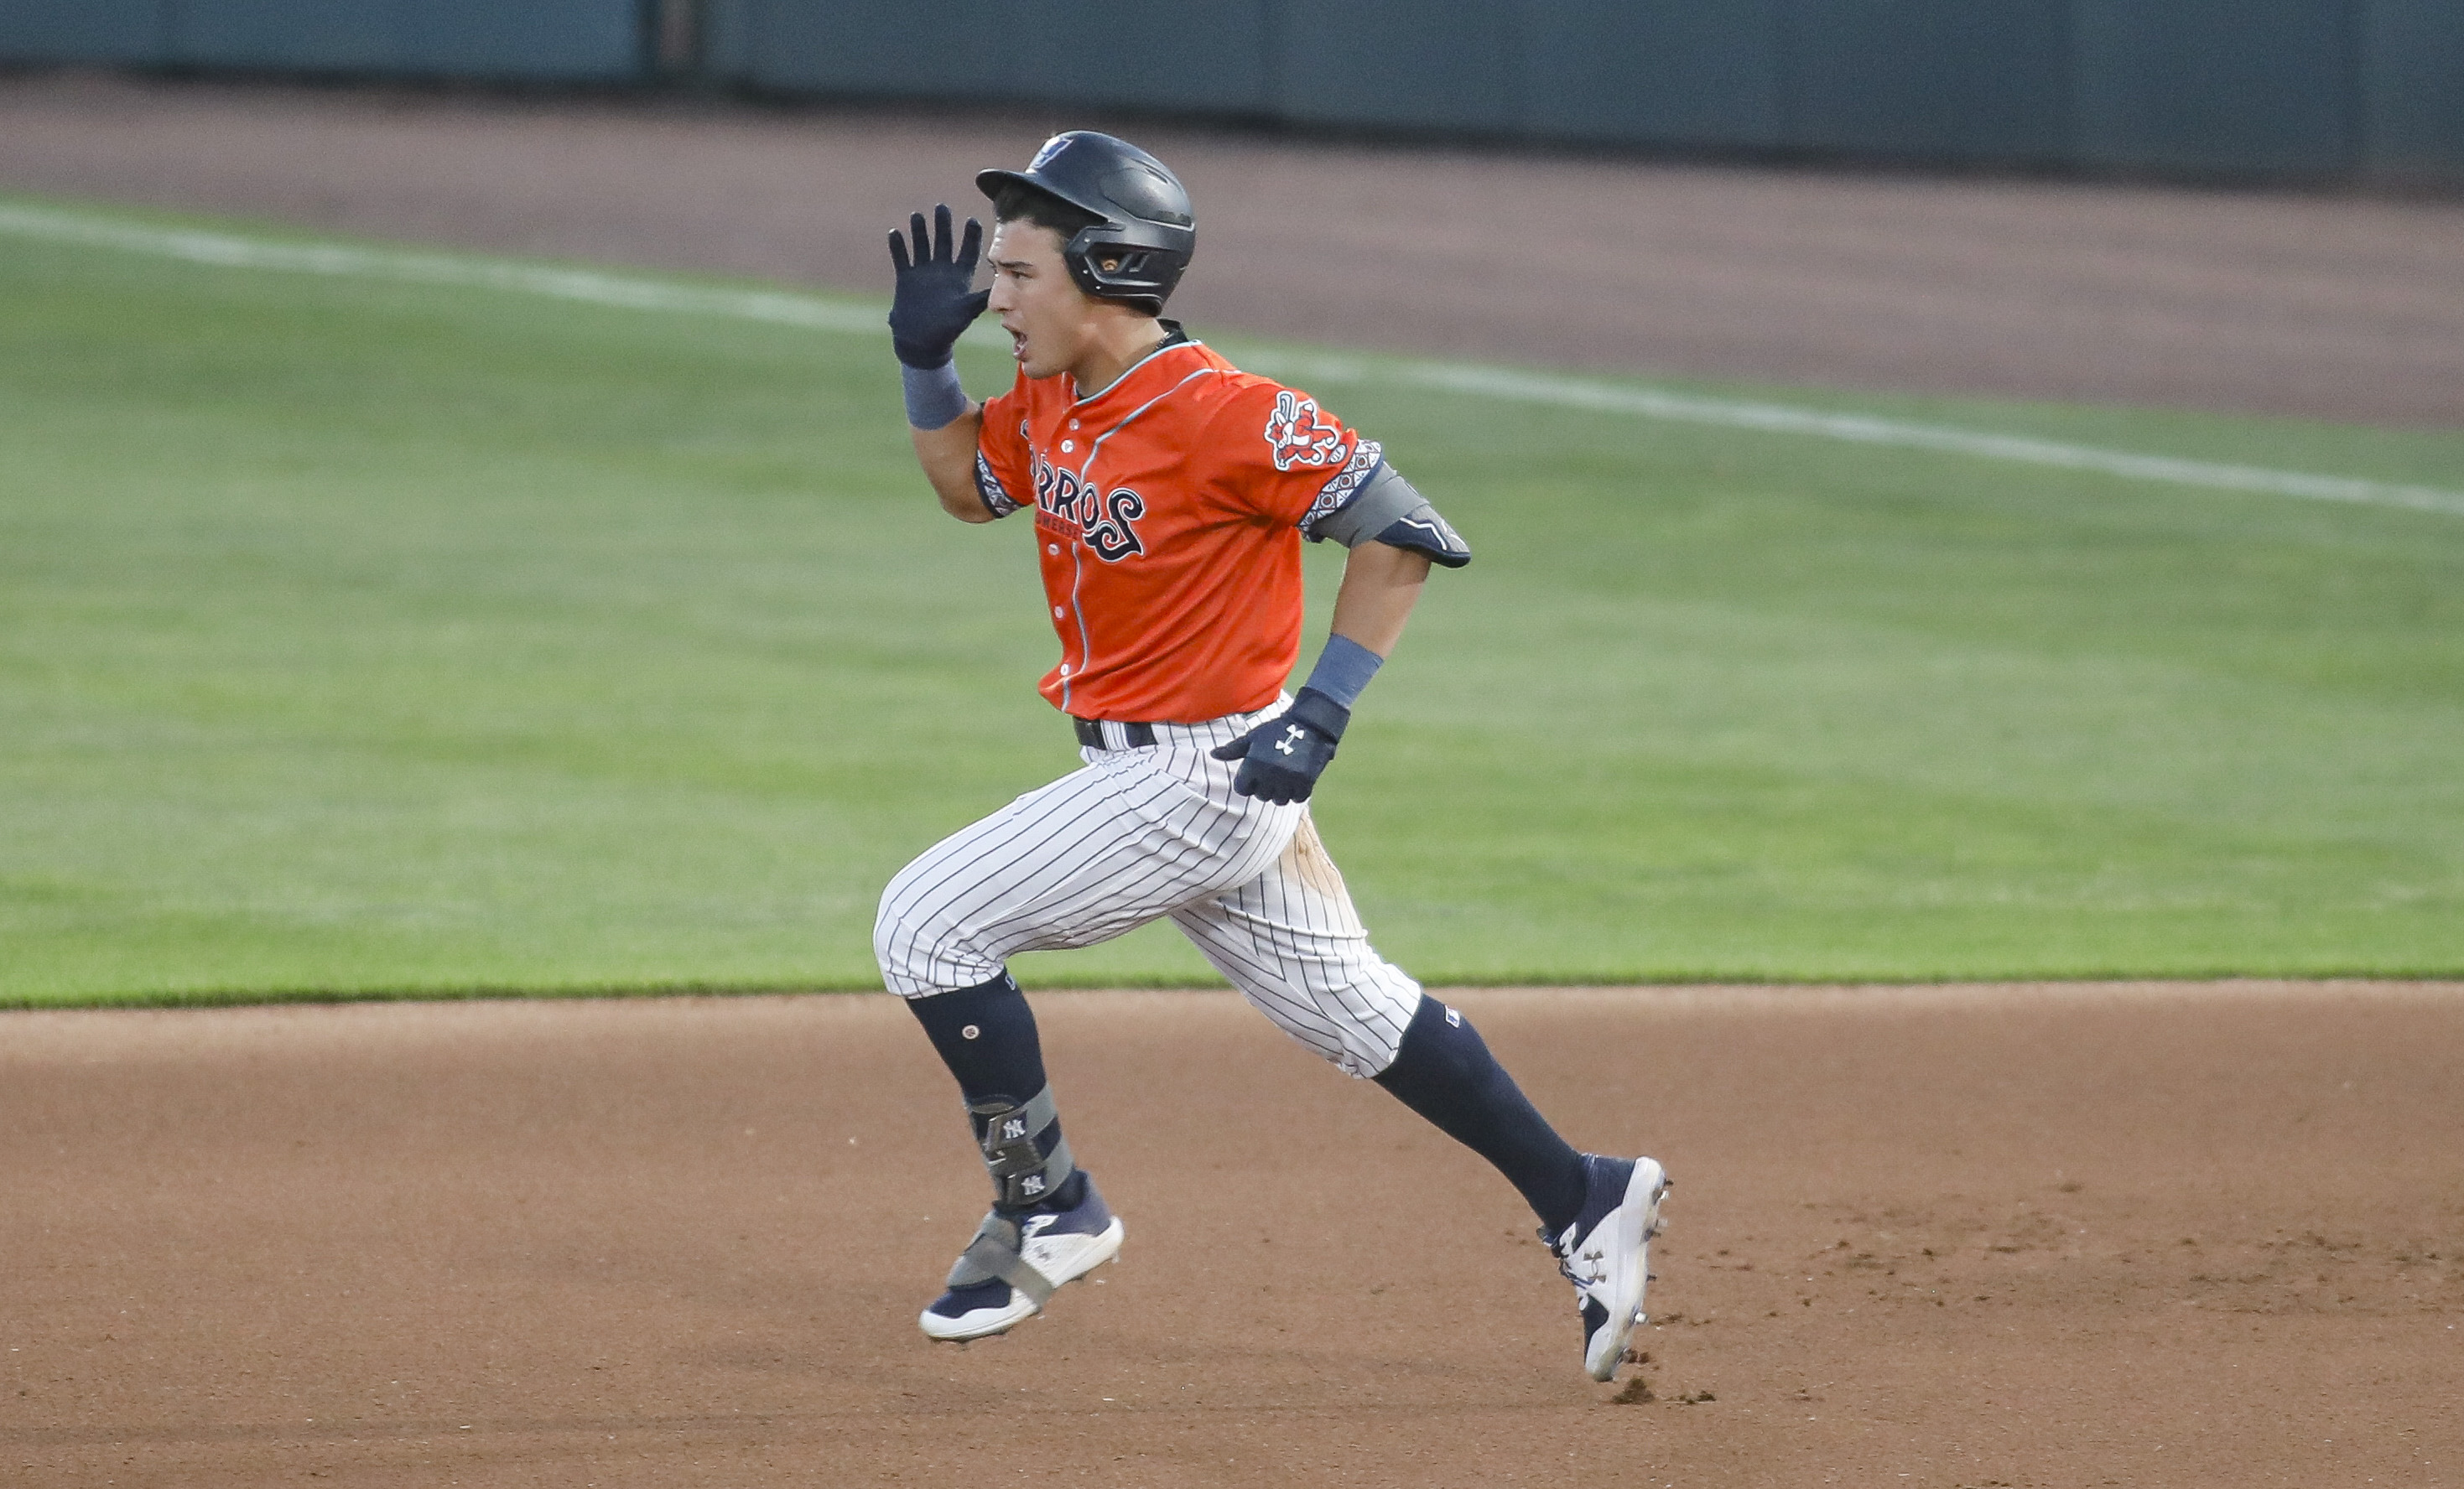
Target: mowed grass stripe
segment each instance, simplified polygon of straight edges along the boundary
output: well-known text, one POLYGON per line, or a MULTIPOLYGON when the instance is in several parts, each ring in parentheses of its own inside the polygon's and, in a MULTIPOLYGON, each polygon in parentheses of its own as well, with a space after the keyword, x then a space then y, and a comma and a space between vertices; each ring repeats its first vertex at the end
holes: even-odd
MULTIPOLYGON (((1336 384, 1387 380, 1479 398, 1617 412, 1652 419, 2088 471, 2128 479, 2320 500, 2388 505, 2464 516, 2464 491, 2227 464, 1770 403, 1696 396, 1677 391, 1449 361, 1338 359, 1263 347, 1244 360, 1291 379, 1336 384)), ((715 289, 642 276, 454 254, 373 250, 327 242, 285 242, 200 230, 153 228, 86 211, 0 202, 0 232, 157 255, 210 266, 469 286, 648 311, 716 316, 886 339, 881 308, 870 303, 780 292, 715 289)), ((985 325, 968 336, 977 346, 998 347, 1001 338, 985 325)))
MULTIPOLYGON (((926 842, 1072 765, 1067 738, 1030 689, 1053 648, 1019 528, 962 529, 935 514, 913 472, 889 366, 873 339, 721 316, 668 316, 458 285, 256 274, 18 239, 0 248, 0 994, 18 1001, 420 992, 870 986, 869 916, 880 884, 926 842)), ((1342 387, 1336 409, 1373 431, 1473 538, 1476 564, 1435 580, 1411 636, 1368 698, 1317 812, 1384 951, 1431 981, 2455 974, 2464 949, 2464 530, 2443 513, 2241 496, 1883 447, 1794 439, 1371 380, 1342 387)), ((2352 452, 2377 447, 2368 432, 2143 412, 2128 419, 2153 449, 2352 452)), ((1206 983, 1212 974, 1167 931, 1027 963, 1031 981, 1206 983)), ((2464 438, 2390 434, 2388 462, 2444 488, 2464 475, 2464 438)), ((2010 409, 2035 435, 2115 426, 2111 410, 2010 409)), ((970 384, 997 386, 1003 360, 967 351, 970 384)), ((1320 627, 1333 554, 1311 551, 1320 627)))

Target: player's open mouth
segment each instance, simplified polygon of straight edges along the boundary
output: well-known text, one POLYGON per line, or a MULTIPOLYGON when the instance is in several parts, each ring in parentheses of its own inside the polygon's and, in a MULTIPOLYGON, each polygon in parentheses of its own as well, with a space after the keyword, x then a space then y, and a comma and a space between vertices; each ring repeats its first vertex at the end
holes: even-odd
POLYGON ((1013 340, 1013 359, 1023 361, 1026 358, 1027 339, 1023 332, 1012 330, 1008 332, 1013 340))

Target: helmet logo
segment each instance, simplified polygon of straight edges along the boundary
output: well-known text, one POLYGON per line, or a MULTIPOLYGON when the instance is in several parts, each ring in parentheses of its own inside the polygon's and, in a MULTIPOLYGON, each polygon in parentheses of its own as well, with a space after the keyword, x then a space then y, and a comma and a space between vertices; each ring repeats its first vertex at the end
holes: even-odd
POLYGON ((1069 142, 1068 135, 1063 134, 1050 137, 1040 149, 1031 161, 1028 167, 1030 173, 1041 170, 1062 152, 1069 142))

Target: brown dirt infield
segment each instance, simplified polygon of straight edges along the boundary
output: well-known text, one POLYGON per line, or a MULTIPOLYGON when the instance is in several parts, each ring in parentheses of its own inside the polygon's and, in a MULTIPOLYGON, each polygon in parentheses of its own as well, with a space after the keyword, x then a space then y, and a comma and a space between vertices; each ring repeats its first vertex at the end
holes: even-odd
POLYGON ((884 996, 9 1014, 0 1025, 1 1468, 16 1482, 70 1485, 840 1483, 2035 1485, 2441 1484, 2464 1479, 2464 986, 2206 986, 1468 993, 1459 996, 1543 1106, 1587 1145, 1659 1152, 1677 1177, 1639 1390, 1582 1378, 1570 1303, 1509 1189, 1373 1086, 1334 1075, 1226 994, 1039 995, 1072 1137, 1129 1223, 1124 1256, 1006 1339, 930 1346, 912 1324, 983 1201, 951 1090, 905 1012, 884 996))
MULTIPOLYGON (((1201 209, 1201 257, 1174 305, 1197 327, 1443 355, 1771 382, 2236 409, 2386 425, 2464 426, 2464 202, 1682 165, 1227 137, 1140 125, 1133 131, 1187 175, 1201 209)), ((268 216, 334 230, 888 292, 885 230, 936 197, 964 206, 980 165, 1022 161, 1065 117, 940 119, 833 111, 120 80, 0 75, 0 187, 268 216)))

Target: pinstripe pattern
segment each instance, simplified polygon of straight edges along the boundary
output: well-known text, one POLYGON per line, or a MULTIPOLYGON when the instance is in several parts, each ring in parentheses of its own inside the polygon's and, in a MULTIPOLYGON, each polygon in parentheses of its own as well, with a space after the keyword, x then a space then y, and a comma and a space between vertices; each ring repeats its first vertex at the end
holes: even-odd
POLYGON ((976 985, 997 976, 1014 953, 1094 945, 1168 915, 1249 1001, 1296 1039, 1353 1075, 1375 1075, 1389 1063, 1419 998, 1419 984, 1376 955, 1302 804, 1273 805, 1232 792, 1237 765, 1208 755, 1273 710, 1190 725, 1155 725, 1153 749, 1083 749, 1086 767, 1025 796, 936 844, 898 873, 883 895, 874 946, 888 989, 909 998, 976 985))
POLYGON ((1419 984, 1375 953, 1341 879, 1305 810, 1271 869, 1222 893, 1172 913, 1176 925, 1251 1002, 1281 1027, 1352 1076, 1373 1077, 1391 1063, 1420 998, 1419 984))

